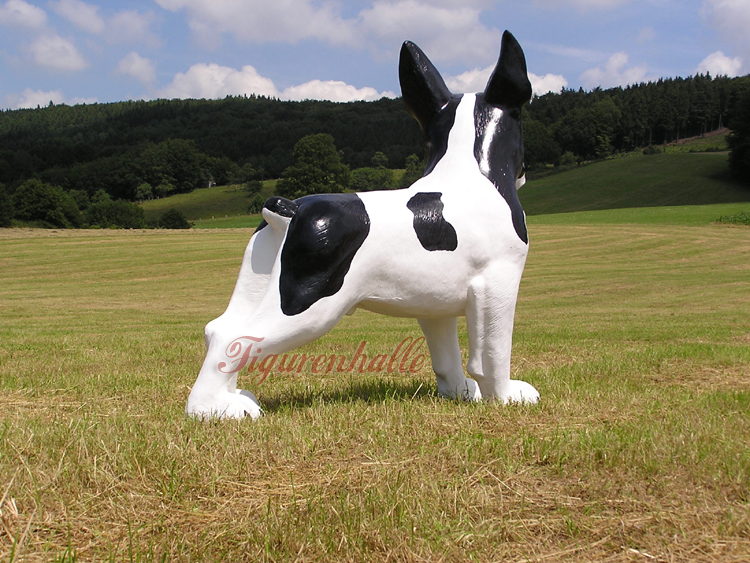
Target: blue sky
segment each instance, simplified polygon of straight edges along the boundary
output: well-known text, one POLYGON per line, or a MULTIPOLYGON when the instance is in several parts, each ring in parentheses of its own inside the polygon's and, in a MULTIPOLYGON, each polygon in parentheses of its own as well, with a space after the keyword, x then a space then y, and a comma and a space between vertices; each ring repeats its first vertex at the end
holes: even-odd
POLYGON ((750 73, 750 0, 286 0, 137 0, 126 2, 95 0, 0 0, 0 108, 35 107, 39 104, 110 102, 131 99, 220 97, 254 93, 286 99, 329 99, 340 101, 398 95, 397 60, 401 43, 408 38, 422 47, 455 92, 481 91, 497 58, 502 30, 509 29, 523 46, 535 92, 558 91, 563 87, 592 89, 705 72, 735 76, 750 73))

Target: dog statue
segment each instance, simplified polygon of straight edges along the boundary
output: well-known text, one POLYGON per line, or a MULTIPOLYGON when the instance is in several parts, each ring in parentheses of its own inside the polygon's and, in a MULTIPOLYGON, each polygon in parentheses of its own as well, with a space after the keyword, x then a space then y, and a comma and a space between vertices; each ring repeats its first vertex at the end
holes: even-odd
POLYGON ((528 250, 525 216, 516 192, 526 182, 520 113, 532 94, 523 51, 513 35, 505 31, 498 63, 483 93, 453 95, 432 63, 415 43, 404 42, 400 55, 399 75, 405 107, 421 126, 428 150, 424 176, 407 189, 374 192, 312 195, 292 201, 272 196, 261 210, 264 220, 252 236, 244 255, 237 284, 225 313, 205 326, 207 355, 187 402, 186 413, 200 418, 257 418, 262 412, 254 394, 236 387, 240 369, 308 343, 328 333, 344 315, 359 308, 387 315, 417 318, 429 349, 441 397, 535 403, 540 395, 530 384, 510 378, 512 331, 518 290, 528 250), (457 317, 466 315, 470 352, 465 377, 457 333, 457 317))

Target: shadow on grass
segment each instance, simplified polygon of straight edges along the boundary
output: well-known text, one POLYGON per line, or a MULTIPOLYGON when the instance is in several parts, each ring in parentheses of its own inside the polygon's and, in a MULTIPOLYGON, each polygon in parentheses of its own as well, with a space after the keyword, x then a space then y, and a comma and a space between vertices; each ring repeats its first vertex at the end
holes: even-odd
POLYGON ((733 185, 738 188, 742 191, 746 191, 750 198, 750 187, 742 183, 736 179, 729 168, 730 167, 726 167, 726 168, 718 170, 712 173, 707 174, 707 177, 713 180, 721 181, 722 182, 733 185))
POLYGON ((348 387, 334 390, 305 388, 298 390, 286 390, 274 396, 264 397, 262 401, 263 410, 267 413, 271 413, 307 407, 317 404, 334 403, 344 404, 357 402, 376 403, 391 400, 396 401, 409 400, 437 395, 437 389, 434 382, 427 383, 419 380, 373 379, 356 381, 350 378, 348 387))

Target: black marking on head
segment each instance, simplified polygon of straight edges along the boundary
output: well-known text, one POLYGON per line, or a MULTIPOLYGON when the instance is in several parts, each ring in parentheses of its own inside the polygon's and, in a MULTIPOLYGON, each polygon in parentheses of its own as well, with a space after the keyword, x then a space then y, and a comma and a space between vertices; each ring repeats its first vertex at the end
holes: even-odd
POLYGON ((369 233, 370 221, 362 200, 355 194, 321 194, 300 198, 294 202, 298 206, 289 225, 285 242, 281 252, 281 271, 279 285, 282 312, 288 316, 298 315, 324 297, 332 296, 340 290, 354 257, 369 233))
POLYGON ((528 77, 525 57, 522 49, 513 35, 509 32, 505 31, 502 38, 501 51, 498 62, 489 80, 484 92, 487 103, 496 106, 502 106, 519 109, 532 98, 532 87, 528 77))
POLYGON ((454 95, 450 92, 438 71, 420 48, 412 42, 407 41, 402 45, 399 67, 399 76, 404 104, 409 113, 417 120, 423 133, 427 151, 424 176, 428 175, 444 155, 447 149, 448 135, 454 123, 456 109, 461 99, 462 95, 454 95))
POLYGON ((454 124, 455 120, 456 110, 463 96, 453 96, 446 106, 433 118, 428 127, 426 137, 427 159, 423 176, 426 176, 432 172, 437 164, 447 152, 449 134, 454 124))
POLYGON ((427 135, 428 127, 433 118, 450 100, 452 96, 440 74, 421 49, 414 43, 407 41, 402 45, 399 63, 399 77, 402 93, 403 102, 409 112, 418 122, 424 134, 427 135))
POLYGON ((474 149, 474 155, 483 174, 491 181, 510 207, 513 225, 518 237, 528 245, 528 236, 524 214, 516 188, 516 180, 523 171, 523 150, 520 119, 512 112, 504 111, 493 132, 487 129, 492 124, 493 114, 498 109, 486 103, 483 94, 477 94, 474 113, 476 134, 474 149), (493 134, 488 144, 485 139, 487 134, 493 134))
POLYGON ((456 231, 452 225, 444 219, 443 214, 444 205, 441 200, 442 192, 420 192, 413 196, 407 204, 407 208, 414 213, 413 226, 418 239, 423 247, 429 251, 443 250, 448 251, 454 251, 458 244, 456 231))
POLYGON ((528 78, 525 57, 522 49, 511 33, 506 30, 503 36, 501 50, 498 62, 483 93, 477 95, 474 114, 476 133, 474 153, 483 174, 491 181, 510 207, 514 229, 521 240, 528 245, 528 235, 524 215, 516 189, 516 180, 524 174, 522 133, 520 119, 520 109, 531 99, 532 87, 528 78), (496 124, 493 120, 497 118, 497 111, 503 111, 496 124), (488 134, 492 135, 492 139, 485 139, 488 134))

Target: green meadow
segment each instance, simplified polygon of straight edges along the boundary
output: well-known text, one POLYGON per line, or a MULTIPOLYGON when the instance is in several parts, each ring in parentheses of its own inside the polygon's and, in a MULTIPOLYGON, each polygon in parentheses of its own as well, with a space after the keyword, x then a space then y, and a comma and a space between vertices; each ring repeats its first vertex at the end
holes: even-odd
MULTIPOLYGON (((203 325, 223 312, 234 285, 250 229, 170 231, 94 231, 0 230, 0 561, 747 561, 750 543, 750 227, 712 223, 729 208, 670 207, 530 216, 531 249, 519 296, 514 337, 512 376, 531 382, 543 395, 538 406, 469 404, 439 399, 429 367, 413 373, 346 373, 274 372, 259 386, 243 373, 239 384, 255 392, 267 413, 260 420, 200 423, 183 417, 184 403, 204 358, 203 325)), ((367 355, 391 354, 403 339, 420 337, 417 321, 384 317, 360 311, 299 353, 353 355, 363 341, 367 355)), ((462 350, 467 350, 466 331, 461 323, 462 350)))

